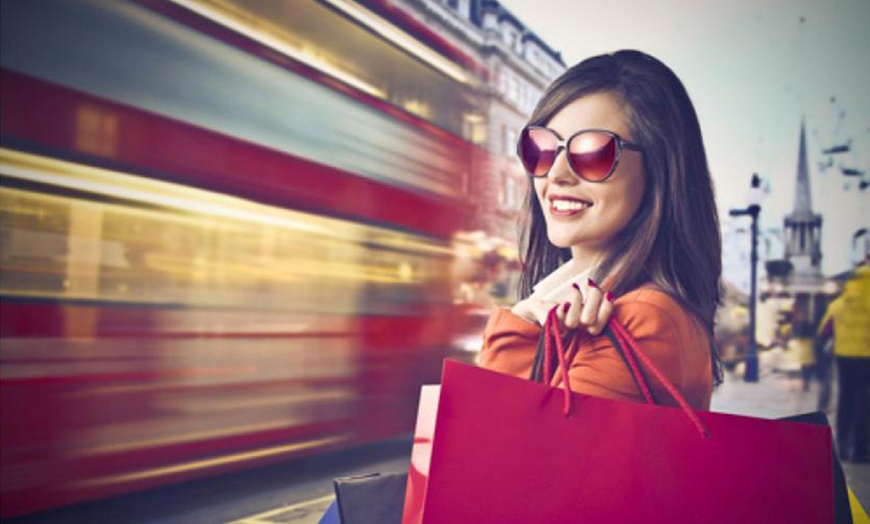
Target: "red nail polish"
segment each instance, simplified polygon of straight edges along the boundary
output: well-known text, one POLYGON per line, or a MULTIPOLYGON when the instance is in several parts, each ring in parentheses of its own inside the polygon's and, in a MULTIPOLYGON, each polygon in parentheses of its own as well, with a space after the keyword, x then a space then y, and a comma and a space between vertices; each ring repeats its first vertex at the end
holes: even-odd
POLYGON ((605 296, 606 300, 609 302, 613 302, 614 298, 614 294, 612 291, 608 291, 605 296))
POLYGON ((576 283, 572 283, 572 286, 575 290, 580 291, 579 285, 576 283))
POLYGON ((562 310, 563 314, 566 314, 570 306, 570 304, 569 302, 565 302, 562 307, 562 310))
POLYGON ((587 282, 589 286, 597 289, 598 287, 598 286, 592 278, 588 278, 588 282, 587 282))

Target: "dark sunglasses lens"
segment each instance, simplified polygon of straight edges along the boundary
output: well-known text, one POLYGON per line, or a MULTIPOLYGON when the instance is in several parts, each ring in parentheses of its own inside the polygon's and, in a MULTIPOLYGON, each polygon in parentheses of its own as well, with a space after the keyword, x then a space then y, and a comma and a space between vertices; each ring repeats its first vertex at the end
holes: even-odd
POLYGON ((548 130, 531 128, 532 129, 524 129, 521 135, 518 151, 520 159, 527 173, 533 176, 538 177, 545 176, 554 162, 556 155, 558 143, 555 137, 548 130))
POLYGON ((609 134, 591 131, 574 136, 569 145, 569 161, 575 172, 585 179, 591 181, 602 181, 609 175, 614 166, 617 153, 617 146, 616 139, 609 134))

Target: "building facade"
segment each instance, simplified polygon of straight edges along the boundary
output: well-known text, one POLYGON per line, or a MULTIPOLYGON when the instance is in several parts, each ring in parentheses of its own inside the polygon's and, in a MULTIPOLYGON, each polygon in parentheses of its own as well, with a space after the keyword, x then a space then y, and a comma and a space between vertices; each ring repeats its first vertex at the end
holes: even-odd
POLYGON ((517 220, 527 194, 528 182, 515 153, 518 134, 548 84, 566 69, 561 55, 546 44, 544 40, 496 0, 369 0, 363 3, 391 15, 391 20, 401 23, 404 17, 430 29, 451 46, 470 56, 483 67, 472 72, 476 75, 479 113, 467 118, 467 135, 483 149, 472 172, 477 174, 467 183, 469 234, 490 247, 499 246, 508 251, 516 247, 518 227, 517 220))

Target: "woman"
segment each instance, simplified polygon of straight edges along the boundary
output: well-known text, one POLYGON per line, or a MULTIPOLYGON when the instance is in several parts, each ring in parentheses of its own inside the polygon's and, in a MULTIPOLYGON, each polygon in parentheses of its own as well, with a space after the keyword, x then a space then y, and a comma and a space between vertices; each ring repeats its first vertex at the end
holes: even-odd
MULTIPOLYGON (((524 298, 510 309, 494 309, 485 330, 480 365, 516 376, 528 377, 545 317, 554 306, 564 328, 572 331, 569 370, 570 389, 591 395, 636 401, 644 400, 612 341, 601 332, 611 314, 621 321, 646 353, 695 409, 708 410, 713 384, 722 379, 713 341, 713 319, 720 297, 721 246, 713 189, 697 117, 684 86, 671 70, 655 58, 640 52, 627 50, 583 60, 554 81, 539 102, 519 140, 518 153, 530 178, 520 295, 524 298)), ((675 404, 661 384, 649 377, 658 403, 675 404)), ((557 372, 552 384, 561 384, 557 372)))

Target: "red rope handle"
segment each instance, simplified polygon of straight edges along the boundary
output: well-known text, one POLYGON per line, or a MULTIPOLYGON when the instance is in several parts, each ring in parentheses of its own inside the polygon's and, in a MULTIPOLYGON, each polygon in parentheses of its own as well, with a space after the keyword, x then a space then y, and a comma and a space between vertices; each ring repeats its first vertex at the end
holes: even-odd
POLYGON ((564 399, 563 410, 566 417, 570 415, 572 401, 570 384, 570 380, 568 372, 568 362, 566 359, 566 352, 564 347, 560 328, 559 327, 559 320, 554 312, 552 322, 554 323, 556 335, 557 355, 559 359, 559 367, 561 368, 562 380, 564 387, 564 399))
POLYGON ((614 330, 612 330, 617 340, 617 343, 621 346, 630 371, 639 387, 647 403, 651 404, 655 404, 651 391, 644 375, 642 374, 632 351, 627 348, 627 343, 624 341, 622 336, 614 330))
POLYGON ((546 319, 544 325, 544 367, 542 375, 543 383, 550 385, 551 380, 551 370, 552 362, 551 358, 552 348, 552 336, 550 322, 550 318, 553 313, 551 310, 546 319))
POLYGON ((633 352, 642 362, 655 376, 662 384, 677 402, 704 438, 708 438, 710 435, 709 431, 688 403, 673 385, 653 363, 645 353, 641 351, 633 337, 629 334, 627 330, 614 316, 609 321, 609 325, 613 331, 625 344, 626 348, 626 352, 633 352))
POLYGON ((564 346, 563 346, 561 330, 559 326, 560 322, 557 315, 557 307, 552 308, 548 315, 547 321, 555 335, 556 345, 556 351, 562 378, 564 395, 563 406, 563 412, 566 417, 570 415, 572 405, 572 401, 570 385, 564 346))

